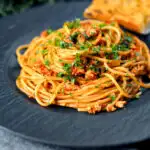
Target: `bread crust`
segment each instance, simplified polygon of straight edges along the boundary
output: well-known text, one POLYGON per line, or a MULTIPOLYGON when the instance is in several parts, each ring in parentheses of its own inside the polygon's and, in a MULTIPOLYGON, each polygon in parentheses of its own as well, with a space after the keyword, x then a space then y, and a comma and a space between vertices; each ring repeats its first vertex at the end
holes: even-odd
POLYGON ((149 12, 150 4, 150 0, 108 0, 93 0, 89 7, 85 9, 84 14, 83 14, 85 18, 95 19, 105 21, 117 21, 119 24, 128 29, 139 33, 145 33, 147 27, 150 22, 150 10, 149 12))

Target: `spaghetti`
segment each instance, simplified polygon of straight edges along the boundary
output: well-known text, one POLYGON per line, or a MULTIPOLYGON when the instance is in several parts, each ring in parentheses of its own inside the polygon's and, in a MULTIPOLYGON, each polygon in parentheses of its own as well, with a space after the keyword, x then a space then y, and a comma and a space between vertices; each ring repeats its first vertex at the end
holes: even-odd
POLYGON ((134 36, 121 30, 117 23, 111 22, 106 23, 93 20, 87 20, 81 21, 78 19, 70 22, 65 22, 62 28, 54 31, 50 29, 43 31, 40 36, 33 38, 30 44, 19 46, 16 51, 18 61, 21 67, 21 71, 19 76, 16 81, 16 84, 19 89, 31 98, 35 98, 39 105, 46 107, 50 105, 56 105, 74 108, 80 111, 92 113, 103 111, 111 112, 116 110, 118 108, 123 108, 129 99, 137 97, 138 99, 141 94, 141 87, 150 88, 150 84, 142 83, 142 78, 144 75, 149 77, 150 65, 150 59, 149 50, 146 44, 134 36))

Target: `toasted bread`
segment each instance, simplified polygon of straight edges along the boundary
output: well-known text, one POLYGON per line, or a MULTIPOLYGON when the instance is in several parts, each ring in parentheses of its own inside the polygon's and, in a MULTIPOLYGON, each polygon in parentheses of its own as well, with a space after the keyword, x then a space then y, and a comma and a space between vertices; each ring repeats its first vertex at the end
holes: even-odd
POLYGON ((87 18, 100 20, 105 21, 116 21, 121 25, 130 30, 140 33, 145 34, 150 33, 150 10, 149 12, 150 6, 150 0, 93 0, 89 7, 85 9, 84 13, 84 17, 87 18))

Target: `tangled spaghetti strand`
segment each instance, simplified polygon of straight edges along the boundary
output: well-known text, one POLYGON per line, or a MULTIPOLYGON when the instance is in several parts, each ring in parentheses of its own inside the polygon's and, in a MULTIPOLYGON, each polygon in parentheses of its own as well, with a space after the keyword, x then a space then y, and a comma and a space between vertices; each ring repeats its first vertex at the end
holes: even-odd
POLYGON ((141 87, 150 88, 150 84, 146 84, 142 82, 142 76, 147 75, 149 78, 150 64, 150 59, 149 50, 145 43, 140 40, 136 37, 128 33, 123 32, 120 28, 117 23, 106 23, 93 20, 87 20, 81 21, 77 19, 73 21, 64 23, 63 27, 54 31, 50 29, 43 31, 40 36, 33 38, 30 44, 19 46, 16 51, 18 61, 21 67, 21 71, 19 76, 16 81, 17 87, 23 92, 30 97, 36 99, 37 103, 42 106, 56 105, 74 108, 80 111, 94 113, 106 110, 108 112, 114 111, 118 108, 123 108, 128 99, 139 97, 141 93, 141 87))

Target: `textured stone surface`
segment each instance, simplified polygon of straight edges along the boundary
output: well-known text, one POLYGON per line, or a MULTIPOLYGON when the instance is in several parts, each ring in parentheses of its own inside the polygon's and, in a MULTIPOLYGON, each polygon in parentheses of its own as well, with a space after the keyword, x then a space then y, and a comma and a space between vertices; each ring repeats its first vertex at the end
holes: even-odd
MULTIPOLYGON (((4 129, 0 127, 0 150, 74 150, 76 149, 68 148, 63 148, 56 146, 51 146, 45 145, 31 141, 24 139, 16 135, 11 133, 5 129, 4 129)), ((107 148, 93 149, 91 150, 135 150, 137 149, 131 148, 109 148, 111 147, 107 148)), ((92 149, 87 149, 90 150, 92 149)))
POLYGON ((41 144, 34 142, 32 142, 28 140, 22 138, 18 136, 11 133, 5 129, 4 129, 0 127, 0 150, 70 150, 66 148, 55 147, 57 146, 53 147, 41 144))

